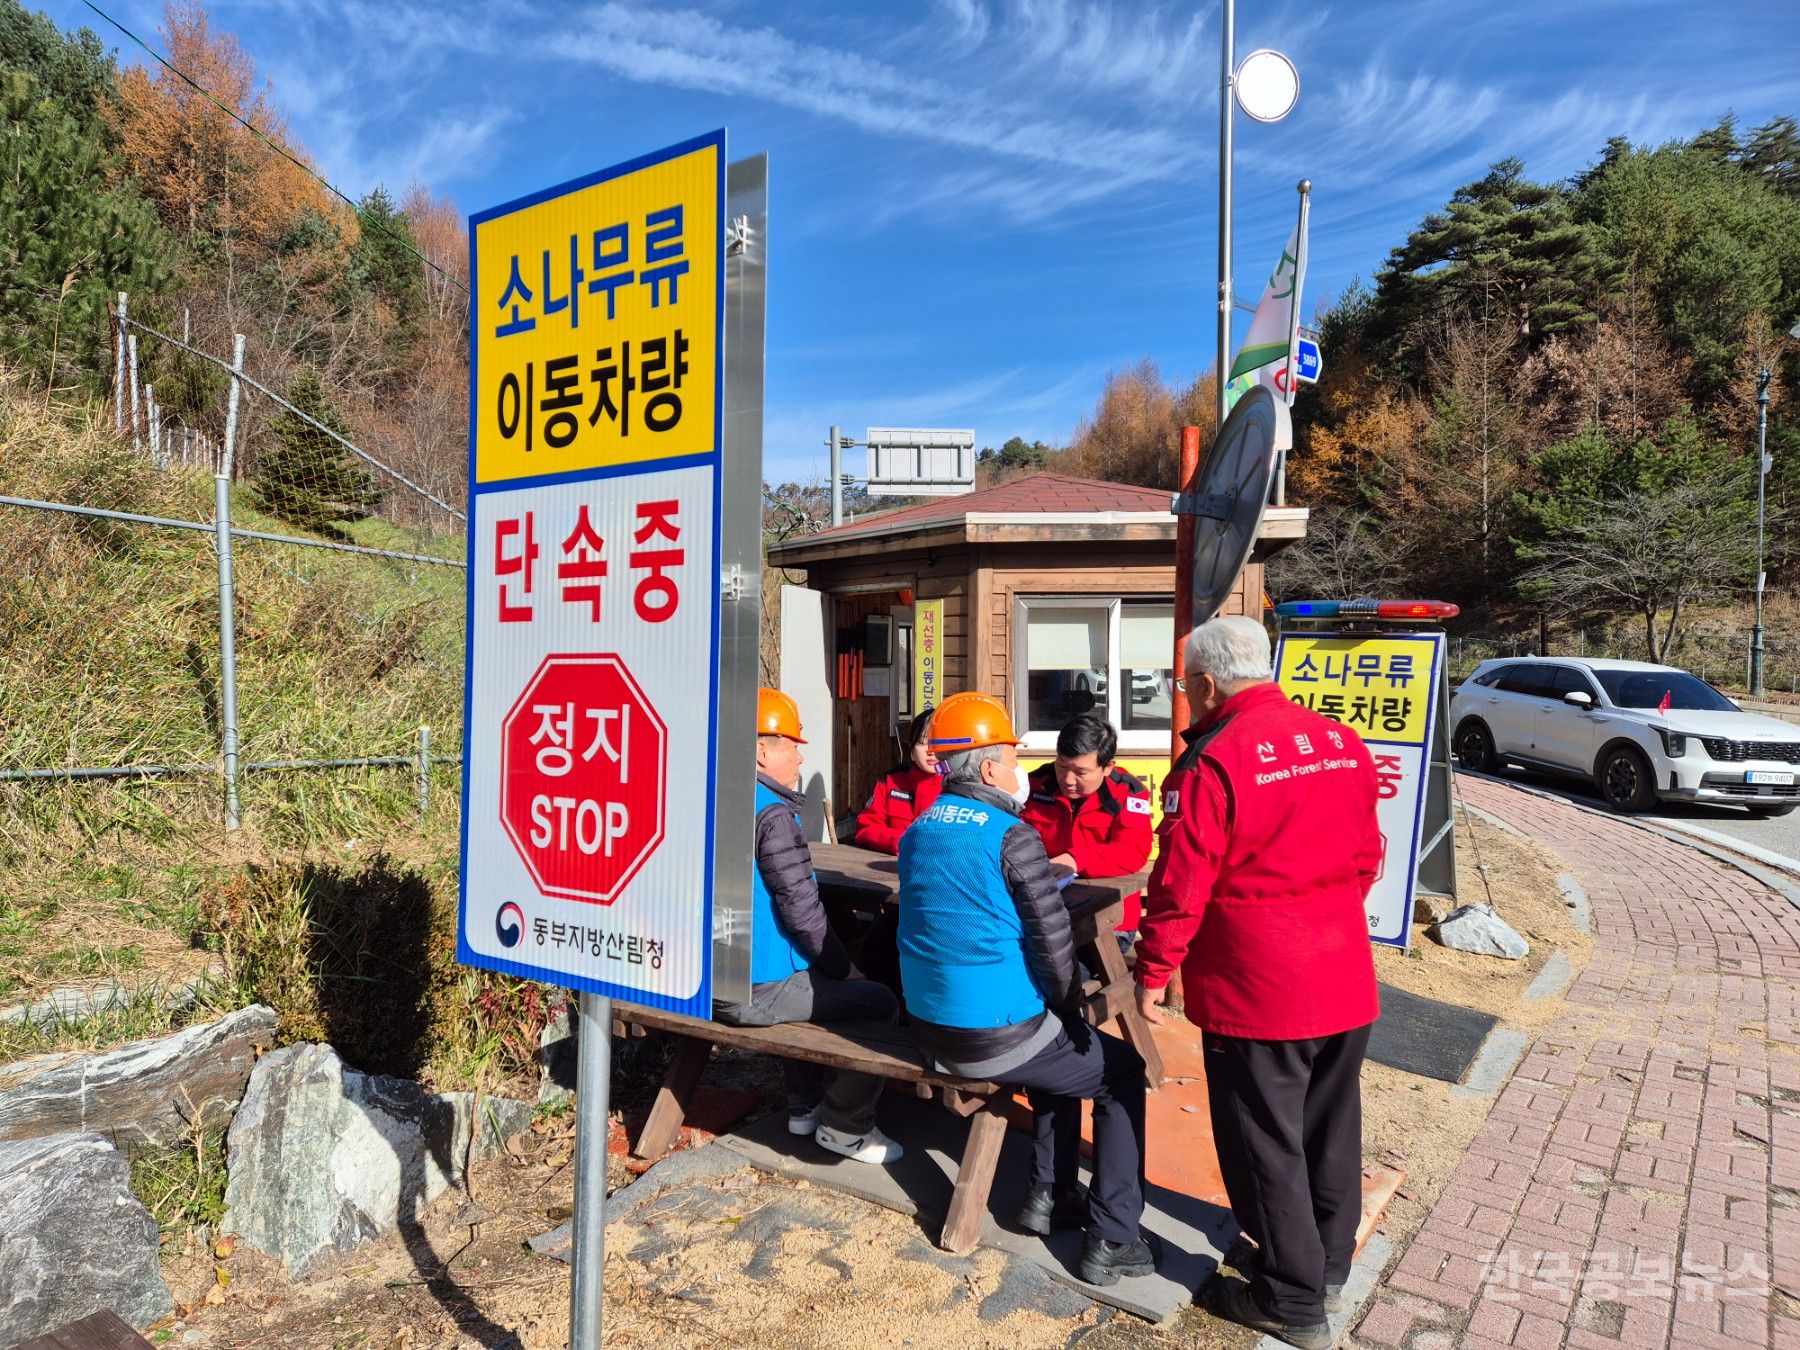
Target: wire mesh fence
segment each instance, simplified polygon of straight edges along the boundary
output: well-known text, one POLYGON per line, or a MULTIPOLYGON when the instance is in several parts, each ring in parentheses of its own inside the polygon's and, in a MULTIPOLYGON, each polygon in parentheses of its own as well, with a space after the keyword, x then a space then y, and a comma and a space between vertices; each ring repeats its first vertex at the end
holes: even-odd
POLYGON ((236 826, 246 776, 358 770, 398 773, 427 805, 433 768, 461 762, 430 747, 460 746, 465 519, 457 504, 353 440, 331 410, 316 380, 302 376, 280 393, 246 368, 241 336, 230 360, 138 321, 121 294, 115 318, 115 389, 108 412, 84 425, 15 397, 4 402, 8 455, 0 459, 0 510, 16 515, 0 597, 0 783, 46 784, 94 779, 216 779, 227 826, 236 826), (224 374, 223 429, 186 425, 167 414, 145 372, 149 353, 167 349, 224 374))

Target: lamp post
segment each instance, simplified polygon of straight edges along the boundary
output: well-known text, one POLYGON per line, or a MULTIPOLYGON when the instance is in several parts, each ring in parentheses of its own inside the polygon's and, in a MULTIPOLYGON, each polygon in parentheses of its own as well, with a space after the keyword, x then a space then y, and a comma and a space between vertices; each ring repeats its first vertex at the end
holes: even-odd
MULTIPOLYGON (((1755 616, 1751 654, 1750 693, 1755 698, 1764 694, 1764 640, 1763 601, 1766 576, 1764 569, 1766 479, 1772 464, 1766 449, 1766 433, 1768 398, 1768 389, 1773 373, 1765 363, 1758 372, 1758 481, 1757 568, 1755 580, 1755 616)), ((1800 323, 1796 323, 1788 332, 1789 338, 1800 339, 1800 323)))
POLYGON ((1755 618, 1752 641, 1750 692, 1754 698, 1764 694, 1763 669, 1764 657, 1763 595, 1765 575, 1763 566, 1764 556, 1766 482, 1770 458, 1766 452, 1766 429, 1768 394, 1771 372, 1767 367, 1758 371, 1758 454, 1757 571, 1755 581, 1755 618))
POLYGON ((1256 121, 1273 124, 1288 116, 1297 101, 1299 86, 1297 70, 1285 56, 1271 49, 1260 49, 1247 55, 1241 64, 1235 63, 1235 0, 1222 0, 1221 71, 1219 151, 1219 186, 1216 434, 1223 426, 1228 411, 1226 386, 1230 377, 1233 300, 1232 269, 1233 124, 1233 103, 1256 121))

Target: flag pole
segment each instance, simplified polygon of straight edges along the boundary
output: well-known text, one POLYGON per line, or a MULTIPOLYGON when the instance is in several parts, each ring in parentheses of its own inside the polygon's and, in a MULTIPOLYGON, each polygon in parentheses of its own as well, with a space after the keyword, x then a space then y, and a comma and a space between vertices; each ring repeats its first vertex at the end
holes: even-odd
POLYGON ((1235 17, 1235 0, 1222 0, 1219 154, 1219 176, 1217 372, 1215 439, 1222 429, 1228 412, 1226 385, 1230 377, 1232 307, 1232 181, 1235 17))
MULTIPOLYGON (((1287 387, 1284 400, 1291 408, 1296 398, 1298 382, 1297 366, 1301 292, 1306 270, 1308 243, 1307 238, 1311 180, 1302 179, 1296 187, 1299 196, 1295 271, 1290 308, 1289 337, 1286 367, 1287 387)), ((1288 450, 1280 451, 1276 477, 1275 506, 1285 506, 1287 463, 1288 450)))

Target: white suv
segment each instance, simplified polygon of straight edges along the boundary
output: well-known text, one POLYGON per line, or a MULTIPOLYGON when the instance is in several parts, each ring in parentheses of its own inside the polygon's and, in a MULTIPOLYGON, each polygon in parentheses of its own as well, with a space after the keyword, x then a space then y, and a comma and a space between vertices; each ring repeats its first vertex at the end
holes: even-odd
POLYGON ((1740 805, 1761 816, 1786 815, 1800 805, 1800 726, 1746 712, 1705 682, 1676 668, 1629 661, 1551 657, 1522 657, 1484 661, 1451 696, 1452 744, 1459 764, 1488 773, 1511 764, 1590 778, 1615 810, 1637 812, 1651 809, 1658 800, 1740 805))

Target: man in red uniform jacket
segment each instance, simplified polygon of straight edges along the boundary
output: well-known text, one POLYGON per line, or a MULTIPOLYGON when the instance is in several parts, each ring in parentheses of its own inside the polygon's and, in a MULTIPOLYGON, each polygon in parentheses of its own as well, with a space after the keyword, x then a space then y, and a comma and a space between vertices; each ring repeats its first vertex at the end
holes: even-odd
POLYGON ((1364 902, 1383 860, 1373 760, 1354 731, 1289 701, 1271 678, 1269 637, 1258 622, 1236 617, 1211 621, 1193 632, 1185 654, 1185 688, 1197 717, 1187 750, 1165 782, 1160 852, 1151 880, 1136 963, 1140 1009, 1153 1024, 1174 970, 1181 968, 1187 1018, 1202 1028, 1215 1143, 1233 1213, 1260 1251, 1250 1284, 1217 1285, 1213 1311, 1301 1346, 1327 1350, 1332 1341, 1325 1314, 1336 1309, 1351 1262, 1361 1205, 1360 1069, 1378 1004, 1364 902))
MULTIPOLYGON (((1081 877, 1114 877, 1130 875, 1145 866, 1153 841, 1151 801, 1147 788, 1137 779, 1114 765, 1118 735, 1105 718, 1088 712, 1073 719, 1059 732, 1056 759, 1030 773, 1031 794, 1021 816, 1036 829, 1053 864, 1067 866, 1081 877)), ((1138 931, 1141 898, 1135 893, 1126 898, 1118 931, 1129 935, 1138 931)))

